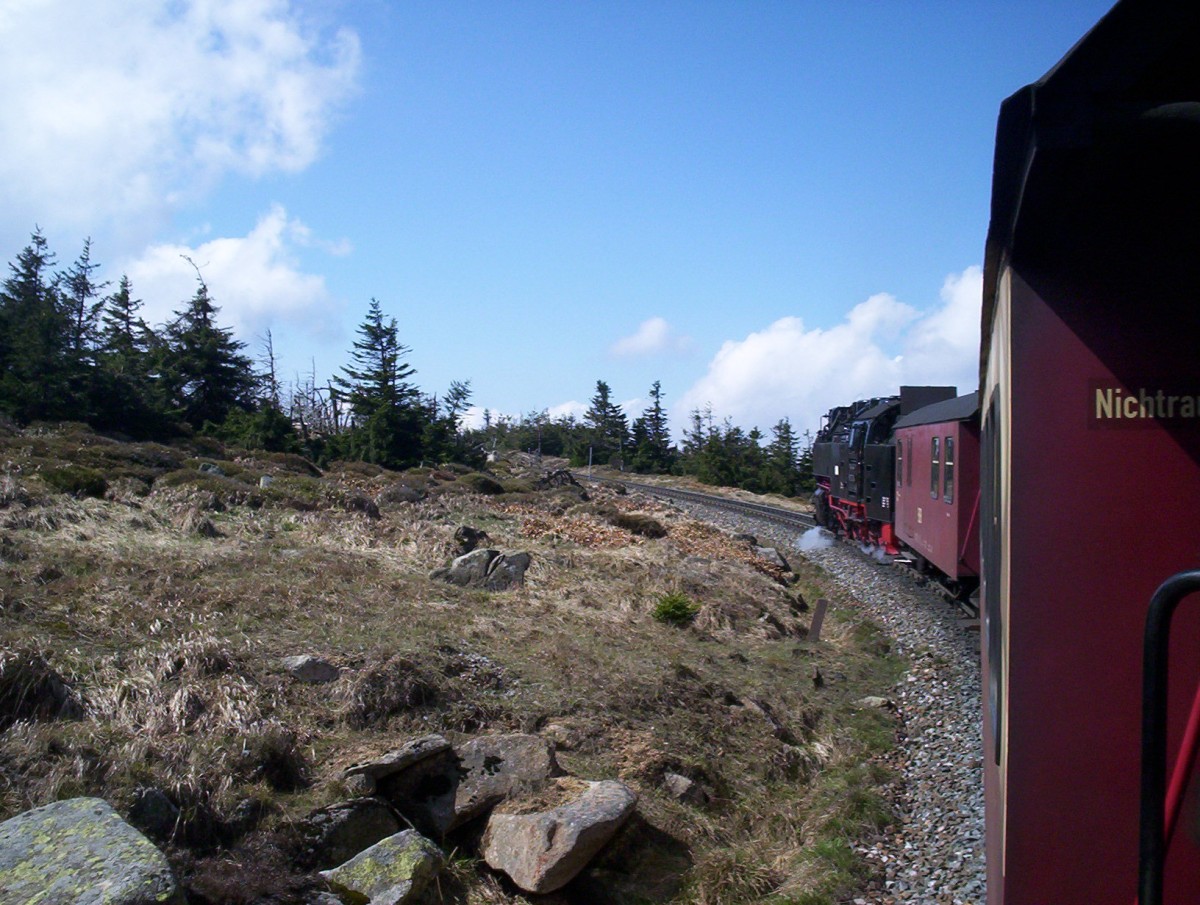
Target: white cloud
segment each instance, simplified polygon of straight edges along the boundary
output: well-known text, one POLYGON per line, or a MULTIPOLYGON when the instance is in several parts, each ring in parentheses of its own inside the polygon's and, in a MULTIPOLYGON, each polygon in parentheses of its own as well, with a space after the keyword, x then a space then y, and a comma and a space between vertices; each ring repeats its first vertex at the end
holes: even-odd
POLYGON ((25 231, 35 222, 97 230, 108 221, 124 225, 135 218, 161 219, 186 198, 200 194, 226 173, 260 174, 301 170, 316 158, 333 110, 352 91, 359 66, 359 40, 350 30, 323 36, 307 31, 287 0, 28 0, 0 11, 0 84, 0 203, 25 231))
POLYGON ((611 354, 620 357, 637 357, 673 351, 685 351, 690 345, 690 340, 686 337, 675 335, 667 321, 661 317, 655 316, 641 323, 635 334, 620 339, 610 347, 611 354))
POLYGON ((766 431, 786 415, 798 431, 816 428, 822 415, 831 407, 867 397, 894 394, 900 385, 955 385, 962 394, 976 388, 982 279, 979 267, 972 267, 943 281, 940 305, 923 313, 882 292, 853 307, 843 322, 829 329, 807 328, 799 317, 785 317, 742 339, 726 341, 709 364, 708 372, 684 393, 672 412, 673 425, 688 424, 688 412, 710 404, 717 419, 729 418, 746 428, 756 425, 766 431))
POLYGON ((194 247, 180 244, 151 245, 138 259, 126 262, 123 271, 129 276, 135 296, 146 300, 142 315, 153 324, 164 323, 196 293, 197 273, 187 259, 195 263, 220 311, 220 325, 233 328, 237 337, 251 344, 268 329, 286 323, 316 336, 334 336, 338 334, 336 306, 321 276, 301 272, 293 251, 298 235, 315 244, 305 225, 289 218, 285 210, 277 205, 261 218, 247 237, 218 237, 194 247))
POLYGON ((570 416, 574 416, 577 420, 581 419, 586 412, 588 407, 586 404, 573 400, 550 407, 547 411, 551 420, 556 420, 570 416))

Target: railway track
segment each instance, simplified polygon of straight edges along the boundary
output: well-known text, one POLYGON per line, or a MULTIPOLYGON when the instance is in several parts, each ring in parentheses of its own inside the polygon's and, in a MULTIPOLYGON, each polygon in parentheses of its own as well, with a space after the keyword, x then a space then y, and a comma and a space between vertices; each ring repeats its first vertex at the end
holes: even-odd
MULTIPOLYGON (((577 478, 597 483, 617 484, 631 491, 635 491, 654 496, 737 513, 800 531, 816 527, 815 519, 810 515, 764 504, 735 500, 720 496, 692 491, 687 491, 620 479, 576 474, 577 478)), ((888 558, 893 566, 910 575, 913 580, 921 584, 926 584, 961 610, 963 615, 972 620, 978 617, 977 601, 960 597, 954 589, 944 586, 932 576, 921 573, 910 558, 899 555, 888 558)))
POLYGON ((596 483, 618 484, 629 490, 641 492, 650 495, 736 512, 792 528, 805 529, 816 527, 816 522, 812 516, 794 511, 762 504, 730 499, 726 497, 623 480, 579 474, 575 476, 596 483))

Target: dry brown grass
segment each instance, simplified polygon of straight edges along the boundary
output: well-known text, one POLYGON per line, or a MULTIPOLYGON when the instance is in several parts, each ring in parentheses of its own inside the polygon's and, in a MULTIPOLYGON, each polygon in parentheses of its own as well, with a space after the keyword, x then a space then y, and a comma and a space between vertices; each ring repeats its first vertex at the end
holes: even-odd
MULTIPOLYGON (((801 564, 798 584, 754 555, 747 545, 653 501, 596 491, 588 506, 559 490, 489 496, 461 491, 460 475, 430 469, 403 477, 356 465, 338 465, 319 478, 305 462, 241 456, 228 460, 150 445, 123 447, 74 429, 0 438, 0 526, 0 710, 11 715, 0 733, 0 817, 71 794, 101 794, 127 813, 141 789, 159 789, 182 815, 167 847, 199 895, 234 886, 255 849, 239 842, 250 830, 279 834, 309 809, 344 796, 340 769, 433 730, 457 739, 487 731, 543 731, 560 742, 559 762, 582 778, 622 777, 640 793, 640 826, 609 871, 634 871, 625 881, 662 891, 658 900, 684 903, 758 901, 783 888, 794 894, 820 888, 830 874, 800 856, 837 809, 819 796, 823 777, 863 752, 840 722, 851 702, 886 682, 851 607, 834 612, 820 647, 808 645, 800 597, 832 596, 818 571, 801 564), (435 582, 427 576, 455 556, 454 532, 463 524, 486 530, 491 547, 534 554, 524 587, 494 594, 435 582), (108 499, 76 499, 47 491, 35 477, 41 463, 68 463, 81 448, 90 467, 110 467, 108 499), (344 669, 330 685, 307 686, 288 677, 278 661, 295 653, 318 653, 344 669), (666 626, 651 617, 656 599, 669 590, 683 592, 701 608, 689 627, 666 626), (379 515, 353 505, 402 478, 430 494, 419 503, 390 505, 379 515), (662 787, 666 772, 685 774, 706 788, 708 805, 678 803, 662 787), (217 461, 231 485, 177 478, 159 482, 194 461, 217 461), (665 537, 650 537, 613 524, 612 514, 637 514, 664 526, 665 537), (56 674, 72 703, 56 709, 44 685, 56 674), (833 678, 819 691, 809 680, 814 665, 833 678), (278 476, 261 494, 252 482, 260 472, 278 476)), ((443 880, 446 902, 524 902, 469 859, 459 859, 443 880)), ((304 885, 271 855, 277 891, 304 885)), ((536 486, 524 472, 502 480, 536 486)))

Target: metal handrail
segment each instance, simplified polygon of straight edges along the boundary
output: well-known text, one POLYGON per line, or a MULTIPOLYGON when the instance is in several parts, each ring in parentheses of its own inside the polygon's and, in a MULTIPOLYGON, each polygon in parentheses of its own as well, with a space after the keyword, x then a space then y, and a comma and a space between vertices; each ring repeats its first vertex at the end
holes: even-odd
MULTIPOLYGON (((1146 619, 1143 654, 1143 704, 1138 905, 1162 905, 1163 875, 1168 836, 1178 812, 1177 802, 1172 805, 1173 814, 1169 814, 1166 800, 1168 665, 1171 621, 1178 604, 1186 597, 1200 590, 1200 570, 1179 572, 1161 584, 1151 599, 1146 619)), ((1180 758, 1189 760, 1196 752, 1180 751, 1180 758)))

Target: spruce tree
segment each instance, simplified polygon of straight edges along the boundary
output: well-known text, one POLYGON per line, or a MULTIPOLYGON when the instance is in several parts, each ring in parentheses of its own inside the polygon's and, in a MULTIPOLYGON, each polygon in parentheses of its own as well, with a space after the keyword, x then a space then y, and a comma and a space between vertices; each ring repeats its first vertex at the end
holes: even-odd
POLYGON ((129 277, 122 275, 117 290, 103 300, 98 326, 96 359, 88 389, 90 419, 97 427, 119 430, 137 437, 162 436, 170 432, 170 423, 151 376, 160 340, 138 313, 143 303, 134 297, 129 277))
POLYGON ((584 416, 584 421, 589 429, 589 444, 592 450, 592 461, 605 465, 620 455, 628 439, 628 426, 626 417, 620 406, 612 401, 610 387, 602 380, 598 380, 596 386, 596 395, 591 399, 589 408, 584 416))
POLYGON ((149 369, 149 357, 154 338, 153 332, 139 314, 144 301, 133 297, 131 283, 127 275, 122 275, 116 291, 104 299, 100 323, 99 348, 101 362, 106 369, 116 374, 144 377, 149 369))
POLYGON ((179 417, 197 429, 209 422, 219 426, 234 409, 250 410, 254 408, 257 380, 251 360, 242 353, 245 344, 233 338, 231 329, 219 327, 215 318, 219 310, 212 301, 203 278, 197 273, 198 284, 196 294, 165 329, 165 345, 161 353, 161 380, 168 404, 179 417))
POLYGON ((673 457, 666 414, 662 405, 663 395, 660 382, 655 380, 650 390, 651 404, 633 424, 633 441, 634 450, 633 469, 641 473, 667 473, 671 468, 673 457))
POLYGON ((94 274, 101 266, 91 260, 92 243, 90 237, 85 239, 80 255, 67 271, 58 275, 58 279, 64 311, 69 320, 68 347, 73 358, 80 363, 93 364, 93 355, 99 343, 99 319, 106 302, 98 296, 107 284, 96 284, 94 274))
POLYGON ((372 297, 367 316, 358 329, 359 337, 351 351, 352 365, 343 367, 343 376, 334 378, 339 403, 346 402, 351 412, 351 428, 345 439, 350 455, 366 461, 390 467, 400 467, 419 461, 422 453, 423 428, 426 421, 417 389, 408 380, 416 371, 401 360, 410 350, 399 342, 397 324, 395 318, 385 319, 379 301, 372 297))
POLYGON ((797 441, 789 420, 786 416, 772 428, 773 438, 767 449, 766 476, 767 490, 787 496, 794 496, 798 489, 799 472, 797 466, 797 441))
POLYGON ((0 408, 22 423, 40 419, 63 419, 79 417, 71 395, 72 374, 68 356, 71 325, 50 272, 55 260, 41 231, 35 230, 30 243, 10 266, 10 275, 0 288, 0 408))

